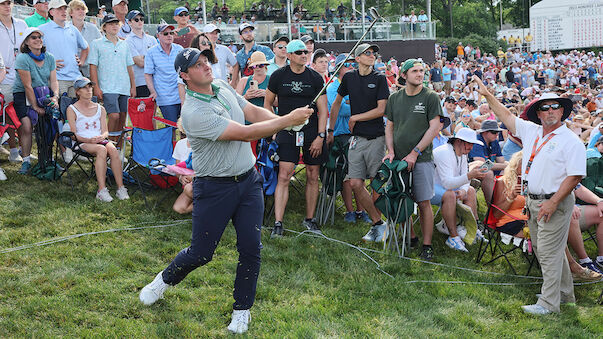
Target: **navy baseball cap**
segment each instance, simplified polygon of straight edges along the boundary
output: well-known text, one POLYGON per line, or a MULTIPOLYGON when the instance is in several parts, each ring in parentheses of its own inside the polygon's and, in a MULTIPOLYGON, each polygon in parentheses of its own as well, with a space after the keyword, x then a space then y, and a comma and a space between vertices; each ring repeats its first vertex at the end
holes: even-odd
POLYGON ((174 30, 176 28, 173 25, 165 24, 161 25, 160 24, 157 28, 157 33, 160 33, 169 28, 170 29, 174 30))
POLYGON ((132 10, 125 16, 126 20, 131 20, 135 18, 135 17, 139 15, 143 17, 145 17, 145 14, 143 12, 136 10, 132 10))
POLYGON ((187 72, 188 68, 194 65, 198 60, 201 55, 205 55, 211 63, 215 63, 215 57, 213 51, 209 49, 201 51, 195 48, 186 48, 179 52, 174 62, 174 66, 177 73, 179 74, 182 72, 187 72))

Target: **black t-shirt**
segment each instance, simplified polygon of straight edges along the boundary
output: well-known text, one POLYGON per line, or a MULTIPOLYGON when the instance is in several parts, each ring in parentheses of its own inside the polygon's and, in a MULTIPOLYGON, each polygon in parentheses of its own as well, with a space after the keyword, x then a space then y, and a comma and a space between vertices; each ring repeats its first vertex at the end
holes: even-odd
MULTIPOLYGON (((320 74, 310 68, 306 67, 303 73, 297 74, 292 71, 289 64, 274 71, 270 77, 268 85, 268 89, 277 95, 278 99, 278 114, 282 116, 289 113, 296 108, 303 107, 310 104, 314 98, 320 91, 324 85, 324 81, 320 74)), ((318 126, 318 115, 315 113, 309 117, 309 123, 301 130, 311 129, 316 133, 318 126)))
MULTIPOLYGON (((368 75, 361 77, 358 70, 353 70, 346 73, 343 77, 340 85, 338 89, 338 94, 344 97, 349 94, 351 110, 351 115, 364 113, 377 107, 377 100, 389 99, 389 90, 386 77, 382 74, 373 70, 373 72, 368 75)), ((356 123, 352 132, 353 135, 372 139, 384 135, 384 122, 382 116, 368 121, 361 121, 356 123)))
POLYGON ((509 69, 505 74, 506 81, 509 82, 514 82, 514 73, 509 69))

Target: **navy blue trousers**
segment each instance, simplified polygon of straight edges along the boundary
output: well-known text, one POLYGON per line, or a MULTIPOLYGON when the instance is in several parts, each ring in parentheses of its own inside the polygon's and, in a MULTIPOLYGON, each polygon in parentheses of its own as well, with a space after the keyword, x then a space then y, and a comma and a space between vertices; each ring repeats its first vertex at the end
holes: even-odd
POLYGON ((190 247, 183 249, 163 272, 163 281, 170 285, 175 285, 184 279, 186 275, 198 267, 206 264, 211 261, 216 248, 230 219, 236 231, 239 260, 237 267, 233 294, 234 300, 233 309, 238 310, 248 309, 253 305, 255 298, 257 281, 260 269, 261 229, 264 210, 264 204, 262 188, 263 180, 255 170, 241 182, 220 182, 199 178, 194 179, 193 188, 192 235, 190 247))

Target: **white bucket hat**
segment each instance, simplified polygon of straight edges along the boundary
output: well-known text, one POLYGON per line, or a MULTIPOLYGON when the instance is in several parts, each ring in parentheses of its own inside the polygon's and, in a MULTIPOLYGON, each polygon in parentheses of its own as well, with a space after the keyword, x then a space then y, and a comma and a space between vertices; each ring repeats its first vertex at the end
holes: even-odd
POLYGON ((477 135, 476 131, 473 130, 465 127, 460 129, 449 140, 451 142, 455 139, 459 139, 473 144, 484 145, 481 141, 477 139, 477 135))

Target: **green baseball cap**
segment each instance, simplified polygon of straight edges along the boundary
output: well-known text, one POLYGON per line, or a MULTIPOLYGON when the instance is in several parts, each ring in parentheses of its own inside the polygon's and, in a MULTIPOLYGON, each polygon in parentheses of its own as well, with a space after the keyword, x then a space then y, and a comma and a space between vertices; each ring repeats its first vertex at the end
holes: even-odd
POLYGON ((403 64, 401 68, 401 70, 404 74, 405 73, 411 68, 418 65, 423 65, 423 63, 417 59, 411 58, 413 59, 407 59, 403 64))

